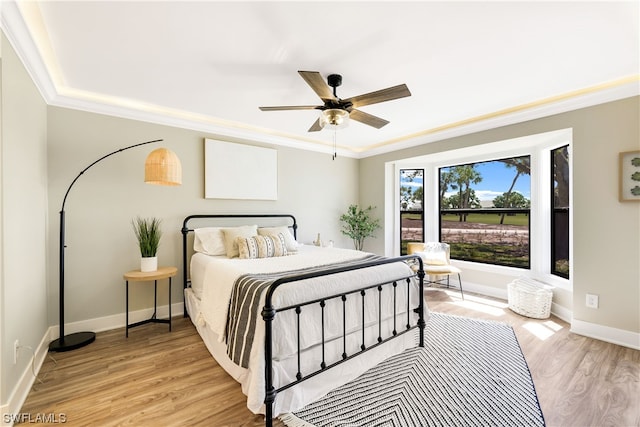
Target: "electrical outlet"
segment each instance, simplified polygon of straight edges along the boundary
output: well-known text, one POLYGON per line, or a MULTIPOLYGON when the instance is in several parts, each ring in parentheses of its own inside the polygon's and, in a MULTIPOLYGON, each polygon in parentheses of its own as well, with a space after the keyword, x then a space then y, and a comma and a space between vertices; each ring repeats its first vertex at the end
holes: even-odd
POLYGON ((16 364, 18 359, 18 350, 20 346, 19 341, 20 340, 15 340, 14 345, 14 359, 13 363, 16 364))
POLYGON ((586 307, 591 308, 598 308, 598 295, 592 294, 586 294, 586 307))

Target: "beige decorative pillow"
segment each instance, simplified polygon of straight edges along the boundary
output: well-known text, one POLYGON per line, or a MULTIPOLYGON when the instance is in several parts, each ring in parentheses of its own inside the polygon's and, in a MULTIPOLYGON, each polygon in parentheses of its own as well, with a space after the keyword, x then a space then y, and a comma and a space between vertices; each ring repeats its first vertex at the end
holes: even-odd
POLYGON ((276 235, 254 236, 246 238, 240 237, 237 238, 237 243, 239 251, 239 257, 245 259, 251 259, 283 256, 287 255, 287 250, 285 242, 285 237, 281 232, 276 235))
POLYGON ((224 235, 226 254, 228 258, 238 257, 239 255, 238 247, 236 239, 239 237, 245 238, 250 237, 257 235, 257 225, 250 225, 248 226, 244 226, 229 228, 223 228, 222 231, 224 235))
POLYGON ((447 253, 447 249, 446 244, 437 242, 430 242, 425 244, 424 249, 421 255, 426 265, 448 265, 447 253))
POLYGON ((264 227, 258 228, 258 234, 263 236, 268 235, 272 235, 277 236, 280 232, 284 236, 286 247, 288 252, 296 252, 298 249, 298 244, 293 235, 290 228, 287 226, 280 226, 276 227, 264 227))

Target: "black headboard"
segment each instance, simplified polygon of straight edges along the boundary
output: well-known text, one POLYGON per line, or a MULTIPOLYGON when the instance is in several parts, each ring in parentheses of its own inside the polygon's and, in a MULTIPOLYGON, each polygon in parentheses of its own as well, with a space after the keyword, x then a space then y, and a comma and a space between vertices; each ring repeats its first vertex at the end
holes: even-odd
MULTIPOLYGON (((196 214, 188 216, 184 219, 182 229, 182 239, 183 285, 185 289, 189 286, 190 282, 188 275, 188 234, 194 230, 189 223, 198 222, 199 226, 231 226, 238 225, 240 219, 255 219, 258 225, 269 226, 275 225, 271 220, 284 219, 287 224, 279 223, 278 225, 286 225, 292 229, 294 237, 297 239, 297 222, 295 217, 290 214, 196 214), (223 220, 231 220, 233 224, 226 222, 223 220)), ((184 311, 185 317, 187 314, 185 305, 184 311)))

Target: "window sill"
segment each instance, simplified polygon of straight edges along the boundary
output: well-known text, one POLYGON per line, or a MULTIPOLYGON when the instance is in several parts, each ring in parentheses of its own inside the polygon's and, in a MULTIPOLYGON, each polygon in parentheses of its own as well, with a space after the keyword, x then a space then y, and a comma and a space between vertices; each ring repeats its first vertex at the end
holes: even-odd
POLYGON ((522 276, 530 277, 550 285, 567 291, 572 292, 571 280, 567 279, 547 273, 537 272, 530 269, 524 269, 520 268, 489 264, 451 259, 452 264, 458 267, 464 271, 474 271, 497 274, 508 276, 515 278, 522 276))
POLYGON ((462 268, 470 270, 516 276, 529 275, 531 274, 531 270, 527 269, 505 266, 486 263, 482 263, 470 261, 459 260, 455 259, 451 259, 451 263, 462 268))

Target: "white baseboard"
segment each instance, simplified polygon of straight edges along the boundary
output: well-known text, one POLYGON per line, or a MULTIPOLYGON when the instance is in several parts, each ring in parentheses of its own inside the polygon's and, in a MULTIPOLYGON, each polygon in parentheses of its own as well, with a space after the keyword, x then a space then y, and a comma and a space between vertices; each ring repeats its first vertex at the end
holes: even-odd
MULTIPOLYGON (((20 411, 36 379, 32 370, 38 374, 48 352, 49 340, 49 331, 47 331, 40 342, 37 348, 33 350, 34 352, 30 357, 25 369, 22 374, 18 382, 9 396, 7 403, 3 405, 1 411, 2 415, 1 426, 13 426, 16 420, 20 419, 20 411)), ((29 354, 30 350, 24 347, 20 349, 21 354, 29 354)))
POLYGON ((571 324, 572 320, 572 316, 573 314, 571 310, 567 308, 556 303, 552 302, 551 309, 551 313, 566 322, 570 324, 571 324))
MULTIPOLYGON (((124 328, 126 320, 126 315, 124 312, 118 314, 75 322, 65 324, 65 334, 74 333, 84 331, 100 332, 120 328, 124 328)), ((135 311, 129 313, 129 323, 132 324, 150 318, 153 313, 153 308, 146 309, 135 311)), ((172 310, 172 317, 183 315, 184 309, 183 302, 171 304, 172 310)), ((164 318, 168 317, 168 305, 163 306, 159 306, 157 310, 157 318, 164 318)), ((50 339, 53 340, 59 338, 59 326, 57 325, 50 328, 50 339)))
MULTIPOLYGON (((22 407, 35 381, 32 371, 32 356, 14 389, 10 394, 7 403, 0 408, 2 418, 0 425, 12 426, 19 415, 22 407)), ((120 328, 124 328, 126 320, 125 312, 119 314, 65 324, 65 334, 86 331, 98 332, 120 328)), ((59 337, 59 325, 49 327, 35 351, 35 359, 34 368, 36 375, 40 372, 41 367, 48 353, 49 343, 59 337)), ((153 308, 129 312, 129 323, 135 323, 150 318, 153 313, 153 308)), ((183 302, 172 304, 172 317, 183 315, 183 302)), ((158 307, 157 318, 168 318, 168 305, 158 307)))
MULTIPOLYGON (((640 334, 633 332, 591 323, 573 319, 573 314, 572 310, 552 302, 551 313, 561 319, 570 324, 570 331, 574 333, 603 341, 635 349, 640 349, 640 334)), ((500 299, 507 301, 508 297, 507 289, 502 289, 474 283, 463 280, 463 290, 500 299)))
MULTIPOLYGON (((507 299, 507 291, 506 287, 503 289, 495 287, 477 284, 472 282, 464 281, 463 279, 463 290, 491 297, 500 299, 506 301, 507 299)), ((452 280, 452 285, 457 285, 456 280, 452 280)))
POLYGON ((570 332, 607 342, 627 347, 638 350, 640 350, 640 334, 633 332, 601 325, 591 323, 575 319, 571 320, 571 327, 570 332))
MULTIPOLYGON (((506 287, 504 289, 463 281, 463 290, 476 293, 487 296, 500 299, 506 301, 508 300, 508 293, 506 287)), ((556 303, 552 303, 551 312, 554 315, 568 323, 571 323, 572 319, 572 311, 556 303)))

